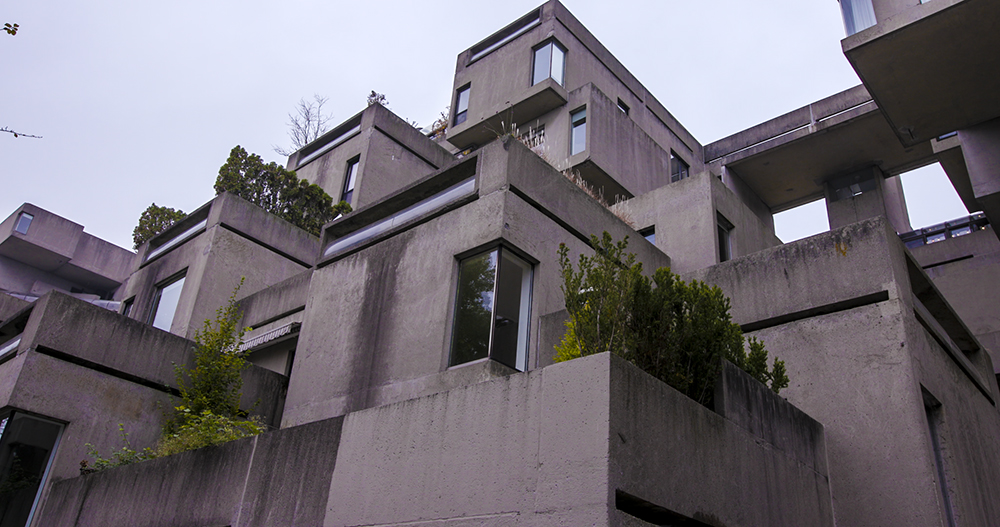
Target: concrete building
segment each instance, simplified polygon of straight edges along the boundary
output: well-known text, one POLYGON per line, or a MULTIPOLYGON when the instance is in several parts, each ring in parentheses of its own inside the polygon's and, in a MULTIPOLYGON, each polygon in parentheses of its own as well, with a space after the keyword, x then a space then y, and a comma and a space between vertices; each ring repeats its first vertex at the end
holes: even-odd
MULTIPOLYGON (((704 525, 992 525, 1000 513, 1000 422, 997 376, 1000 313, 992 300, 1000 267, 992 213, 997 110, 985 95, 930 93, 915 101, 878 67, 901 40, 922 45, 945 32, 962 40, 956 47, 991 44, 985 22, 995 9, 979 0, 893 1, 841 0, 848 34, 843 49, 866 83, 710 144, 700 144, 561 3, 551 0, 458 55, 452 109, 443 142, 430 139, 379 105, 372 105, 289 157, 287 166, 355 208, 312 236, 234 196, 224 193, 131 253, 99 246, 70 222, 25 204, 0 227, 0 284, 18 297, 0 295, 0 375, 4 385, 0 439, 0 525, 704 525), (571 255, 592 254, 591 233, 624 238, 648 271, 662 266, 721 288, 732 300, 733 319, 787 363, 792 384, 778 397, 730 364, 718 380, 715 409, 705 408, 610 353, 551 364, 566 319, 557 250, 563 242, 571 255), (118 447, 114 423, 124 423, 137 447, 151 445, 176 388, 169 363, 189 363, 194 334, 243 278, 239 299, 251 362, 244 399, 275 429, 254 438, 74 478, 86 441, 105 451, 118 447), (898 175, 933 161, 943 163, 974 216, 913 231, 898 175), (785 245, 774 234, 773 213, 816 199, 825 199, 831 231, 785 245)), ((930 59, 948 63, 950 50, 939 40, 930 59)))

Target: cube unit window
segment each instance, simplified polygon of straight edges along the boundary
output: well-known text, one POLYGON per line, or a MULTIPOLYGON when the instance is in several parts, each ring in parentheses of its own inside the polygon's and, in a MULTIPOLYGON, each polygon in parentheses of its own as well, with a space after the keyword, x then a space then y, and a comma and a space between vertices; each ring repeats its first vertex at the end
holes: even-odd
POLYGON ((532 85, 538 84, 546 79, 551 78, 560 85, 564 84, 565 64, 565 60, 566 50, 560 44, 553 40, 551 40, 535 48, 533 52, 532 85))
POLYGON ((528 331, 532 275, 532 266, 513 254, 509 249, 499 247, 488 252, 464 259, 460 262, 450 362, 450 367, 488 357, 516 370, 525 371, 527 367, 528 331))

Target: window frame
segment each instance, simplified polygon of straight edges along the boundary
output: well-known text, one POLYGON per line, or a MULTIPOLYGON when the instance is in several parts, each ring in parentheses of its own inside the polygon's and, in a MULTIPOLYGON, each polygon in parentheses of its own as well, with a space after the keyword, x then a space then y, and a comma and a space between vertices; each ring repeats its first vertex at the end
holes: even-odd
POLYGON ((134 308, 136 296, 132 296, 122 302, 120 314, 128 318, 130 318, 131 313, 134 308))
POLYGON ((725 262, 734 259, 732 234, 735 226, 726 218, 722 214, 717 212, 717 247, 719 263, 725 262))
POLYGON ((344 183, 342 186, 341 201, 344 201, 353 206, 351 201, 353 197, 353 193, 355 189, 357 181, 357 173, 359 169, 360 159, 360 154, 347 161, 347 167, 345 172, 344 183))
POLYGON ((452 305, 452 319, 447 368, 459 367, 485 360, 494 360, 517 371, 528 371, 532 296, 534 284, 534 269, 537 262, 523 256, 520 252, 502 244, 498 244, 474 252, 456 257, 457 272, 452 305), (463 315, 460 304, 463 293, 463 273, 465 264, 490 255, 493 259, 492 280, 489 303, 489 331, 486 341, 485 352, 479 351, 466 358, 459 355, 468 353, 468 350, 456 350, 459 339, 459 329, 463 315), (517 304, 517 331, 514 350, 497 350, 498 338, 498 328, 508 325, 496 323, 503 319, 510 323, 511 319, 498 314, 498 310, 511 307, 517 304), (516 297, 511 289, 501 289, 504 271, 510 264, 520 269, 520 283, 517 287, 516 297))
POLYGON ((630 112, 630 108, 621 98, 617 98, 617 106, 619 110, 627 116, 628 116, 630 112))
POLYGON ((532 52, 530 76, 531 86, 536 85, 550 78, 561 86, 565 86, 566 61, 567 49, 559 41, 554 38, 550 38, 531 48, 532 52), (538 70, 539 64, 538 60, 540 51, 541 52, 548 47, 547 60, 547 74, 539 78, 539 74, 538 70), (561 53, 560 66, 558 74, 558 79, 554 74, 554 59, 556 48, 561 53))
POLYGON ((655 224, 642 229, 638 230, 638 234, 655 246, 656 245, 655 238, 655 224))
POLYGON ((571 112, 570 113, 570 156, 585 152, 587 149, 587 107, 583 106, 571 112), (578 128, 582 136, 582 147, 576 151, 578 128))
POLYGON ((150 302, 150 306, 146 322, 149 325, 168 332, 173 323, 183 290, 187 269, 185 269, 163 280, 157 284, 150 302), (172 309, 170 320, 166 328, 158 327, 154 324, 160 307, 164 290, 180 282, 180 290, 177 294, 177 300, 172 309))
POLYGON ((453 120, 453 126, 457 126, 466 122, 468 117, 468 113, 471 91, 471 83, 468 83, 463 86, 456 89, 455 101, 454 105, 455 109, 455 114, 453 120), (464 103, 464 108, 462 107, 463 95, 465 96, 464 103))
POLYGON ((670 182, 674 183, 690 177, 690 165, 674 151, 670 149, 670 182), (676 166, 684 167, 680 170, 675 170, 676 166))
POLYGON ((34 215, 23 210, 18 216, 16 223, 15 221, 14 231, 23 235, 27 235, 30 226, 34 219, 34 215), (23 229, 21 228, 23 223, 23 229))

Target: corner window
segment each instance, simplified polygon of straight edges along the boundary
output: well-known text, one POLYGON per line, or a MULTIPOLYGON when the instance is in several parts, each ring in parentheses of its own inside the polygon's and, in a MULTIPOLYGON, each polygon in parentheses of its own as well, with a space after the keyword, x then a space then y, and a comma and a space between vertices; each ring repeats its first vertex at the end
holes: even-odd
POLYGON ((877 24, 872 3, 872 0, 840 0, 845 29, 847 36, 850 36, 858 32, 873 26, 877 24))
POLYGON ((51 466, 52 454, 56 447, 63 428, 62 424, 36 417, 17 411, 11 411, 5 415, 0 415, 0 488, 5 490, 0 493, 0 525, 22 526, 27 525, 35 511, 37 504, 37 496, 47 477, 51 466))
POLYGON ((462 260, 460 264, 451 352, 450 367, 488 357, 516 370, 525 371, 527 366, 527 354, 529 314, 532 274, 531 265, 512 254, 508 249, 501 247, 488 252, 462 260))
POLYGON ((583 151, 586 149, 586 109, 585 107, 571 114, 571 150, 570 154, 574 155, 583 151))
POLYGON ((471 85, 467 85, 458 89, 456 93, 455 112, 454 125, 458 125, 464 123, 466 120, 468 115, 469 99, 470 89, 471 85))
POLYGON ((25 212, 21 212, 16 223, 15 227, 15 231, 21 234, 27 234, 28 229, 33 219, 33 215, 25 212))
POLYGON ((563 86, 565 66, 565 49, 559 44, 553 40, 550 41, 534 49, 532 77, 532 86, 548 78, 551 78, 559 84, 563 86))
POLYGON ((345 181, 341 198, 341 200, 350 204, 355 186, 360 157, 356 157, 348 162, 347 169, 345 175, 345 181))
POLYGON ((689 175, 689 165, 672 151, 670 153, 671 179, 671 183, 679 181, 688 177, 689 175))
POLYGON ((184 273, 171 278, 157 286, 152 302, 150 312, 147 323, 151 324, 152 326, 165 331, 169 331, 177 308, 185 279, 184 273))
POLYGON ((732 245, 731 234, 734 227, 725 217, 717 213, 718 244, 719 252, 719 263, 732 259, 732 245))

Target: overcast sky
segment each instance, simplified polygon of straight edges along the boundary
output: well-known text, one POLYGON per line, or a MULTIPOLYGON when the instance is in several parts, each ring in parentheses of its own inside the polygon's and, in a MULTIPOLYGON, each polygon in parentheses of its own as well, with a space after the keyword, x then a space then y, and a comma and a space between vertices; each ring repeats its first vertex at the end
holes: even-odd
MULTIPOLYGON (((288 146, 286 116, 300 98, 320 94, 330 98, 327 107, 337 124, 361 110, 371 89, 386 94, 390 109, 405 118, 429 125, 449 103, 457 54, 540 4, 539 0, 472 2, 467 0, 355 2, 288 0, 283 2, 182 0, 173 2, 33 0, 3 4, 0 21, 20 24, 16 37, 0 33, 0 126, 45 137, 39 140, 0 134, 0 219, 27 201, 84 225, 87 232, 129 248, 137 217, 152 202, 190 212, 213 197, 214 178, 235 144, 284 164, 271 146, 288 146)), ((844 32, 837 0, 701 0, 615 1, 564 0, 564 4, 703 144, 713 141, 861 83, 840 50, 844 32)), ((939 168, 933 167, 903 180, 915 228, 966 215, 939 168)), ((779 215, 778 235, 785 241, 826 229, 821 201, 802 219, 790 213, 779 215)))

